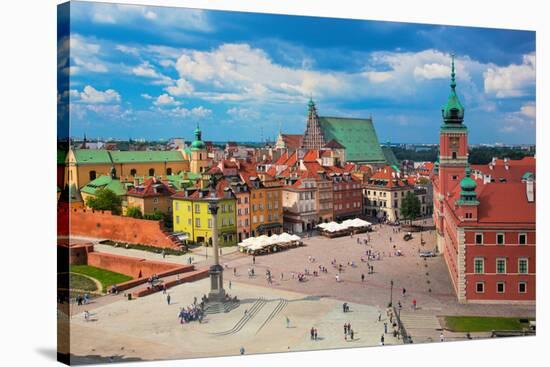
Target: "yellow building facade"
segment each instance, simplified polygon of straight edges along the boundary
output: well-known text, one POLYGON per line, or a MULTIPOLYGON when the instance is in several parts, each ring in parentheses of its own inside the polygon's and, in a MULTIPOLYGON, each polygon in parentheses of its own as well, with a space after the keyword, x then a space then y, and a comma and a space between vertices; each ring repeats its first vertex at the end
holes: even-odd
MULTIPOLYGON (((188 235, 190 241, 206 245, 212 244, 212 229, 213 219, 208 209, 207 190, 198 190, 186 197, 187 193, 178 193, 172 197, 172 207, 174 232, 182 232, 188 235)), ((217 219, 217 225, 219 236, 219 244, 222 246, 229 246, 236 245, 237 241, 236 224, 236 199, 227 192, 224 196, 219 199, 219 207, 217 219)))

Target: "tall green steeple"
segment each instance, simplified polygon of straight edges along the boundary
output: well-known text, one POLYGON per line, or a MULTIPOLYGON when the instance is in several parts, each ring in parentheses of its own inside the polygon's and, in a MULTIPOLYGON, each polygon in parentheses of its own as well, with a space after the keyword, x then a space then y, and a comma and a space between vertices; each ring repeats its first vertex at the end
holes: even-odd
POLYGON ((201 140, 201 136, 202 134, 198 124, 197 122, 197 126, 195 130, 194 131, 195 139, 192 143, 191 146, 191 150, 202 150, 206 149, 206 147, 205 143, 201 140))
POLYGON ((464 108, 461 103, 456 93, 455 67, 454 60, 454 54, 450 56, 452 56, 451 73, 451 81, 450 85, 451 89, 447 102, 442 108, 442 116, 445 124, 462 124, 464 117, 464 108))

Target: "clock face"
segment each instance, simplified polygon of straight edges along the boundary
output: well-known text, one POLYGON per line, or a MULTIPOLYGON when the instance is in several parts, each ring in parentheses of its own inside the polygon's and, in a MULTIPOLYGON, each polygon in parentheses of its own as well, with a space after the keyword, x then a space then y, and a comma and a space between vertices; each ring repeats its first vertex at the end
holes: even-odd
POLYGON ((453 148, 458 148, 459 146, 459 138, 457 137, 451 137, 450 140, 450 147, 453 148))

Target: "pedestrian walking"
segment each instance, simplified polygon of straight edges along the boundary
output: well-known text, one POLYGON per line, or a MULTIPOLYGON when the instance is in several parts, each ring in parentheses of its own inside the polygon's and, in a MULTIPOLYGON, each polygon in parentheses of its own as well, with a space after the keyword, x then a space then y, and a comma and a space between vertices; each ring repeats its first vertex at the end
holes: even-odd
POLYGON ((440 342, 444 342, 444 336, 442 332, 440 334, 440 342))
POLYGON ((228 284, 229 288, 230 290, 232 286, 232 283, 230 279, 228 284))
POLYGON ((318 338, 317 328, 315 328, 314 331, 314 340, 317 340, 318 338))
POLYGON ((236 269, 237 271, 236 267, 234 268, 233 269, 233 275, 236 276, 236 269))
POLYGON ((364 282, 365 278, 365 276, 362 272, 361 277, 361 281, 364 282))
POLYGON ((240 354, 243 355, 245 354, 245 350, 243 346, 241 346, 240 349, 240 354))
POLYGON ((417 303, 416 299, 413 299, 412 303, 413 307, 413 310, 416 310, 417 308, 417 303))
POLYGON ((382 312, 378 311, 378 322, 382 321, 381 320, 381 313, 382 312))
POLYGON ((387 334, 387 327, 388 325, 385 321, 384 326, 384 333, 387 334))
POLYGON ((252 258, 253 262, 253 265, 255 265, 255 256, 254 254, 252 258))
POLYGON ((168 306, 169 304, 170 306, 171 298, 170 294, 169 293, 166 298, 168 306))
POLYGON ((404 287, 402 290, 402 295, 404 298, 406 294, 406 290, 404 287))
POLYGON ((289 320, 288 316, 286 316, 286 327, 289 328, 290 326, 290 318, 289 320))
POLYGON ((351 340, 354 340, 354 332, 352 328, 350 331, 350 336, 351 340))
POLYGON ((380 339, 380 343, 383 347, 384 345, 385 339, 383 334, 380 339))
POLYGON ((310 331, 310 339, 313 340, 314 338, 314 328, 312 327, 310 331))

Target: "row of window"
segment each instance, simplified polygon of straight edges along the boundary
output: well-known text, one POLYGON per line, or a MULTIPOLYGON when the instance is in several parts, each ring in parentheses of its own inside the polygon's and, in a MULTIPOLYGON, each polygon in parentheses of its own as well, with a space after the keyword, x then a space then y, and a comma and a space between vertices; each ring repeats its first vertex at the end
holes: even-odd
POLYGON ((358 191, 351 191, 353 192, 343 193, 338 193, 334 194, 334 198, 337 199, 341 199, 345 197, 352 197, 361 196, 361 193, 358 191))
MULTIPOLYGON (((501 294, 506 292, 505 282, 497 282, 496 285, 496 293, 497 293, 501 294)), ((527 293, 527 282, 523 281, 517 283, 518 287, 518 293, 527 293)), ((485 293, 485 282, 476 282, 476 293, 485 293)))
MULTIPOLYGON (((496 238, 496 244, 500 245, 504 245, 505 243, 505 234, 503 233, 497 233, 496 238)), ((519 234, 518 235, 518 244, 523 245, 527 243, 527 234, 525 233, 521 233, 519 234)), ((484 235, 481 233, 476 233, 475 236, 475 244, 484 244, 484 235)))
MULTIPOLYGON (((254 215, 252 220, 254 224, 264 222, 264 215, 260 215, 258 216, 254 215)), ((268 223, 273 221, 277 221, 279 219, 279 215, 276 213, 272 215, 270 214, 268 214, 268 223)))
MULTIPOLYGON (((273 199, 278 199, 279 193, 275 191, 276 192, 267 192, 267 197, 268 199, 275 198, 273 199)), ((261 192, 258 193, 258 198, 263 198, 263 193, 261 192)), ((252 192, 252 198, 255 199, 256 197, 256 193, 254 192, 252 192)), ((245 196, 245 203, 247 203, 247 199, 245 196)))
MULTIPOLYGON (((482 257, 475 257, 474 260, 474 273, 481 274, 485 273, 485 259, 482 257)), ((496 274, 506 274, 507 270, 507 258, 496 258, 496 274)), ((518 258, 518 273, 523 274, 528 274, 528 258, 518 258)))
MULTIPOLYGON (((222 226, 230 226, 234 224, 233 217, 224 217, 226 216, 222 217, 222 226)), ((201 222, 200 218, 196 218, 195 221, 195 227, 200 228, 201 228, 201 222)), ((212 220, 210 217, 208 220, 208 228, 212 228, 212 220)), ((180 216, 175 216, 176 224, 180 224, 180 216)), ((192 219, 188 218, 187 224, 190 225, 192 224, 192 219)))
MULTIPOLYGON (((90 172, 89 170, 89 180, 92 181, 96 179, 97 177, 97 173, 95 170, 91 170, 90 172)), ((154 168, 151 168, 148 170, 149 176, 155 176, 155 170, 154 168)), ((137 172, 137 170, 135 169, 131 169, 130 172, 130 176, 136 176, 137 172)), ((166 175, 172 175, 173 171, 172 172, 172 168, 167 168, 166 171, 166 175)))
MULTIPOLYGON (((350 203, 346 203, 345 206, 346 209, 350 209, 351 207, 355 208, 359 208, 361 207, 361 203, 359 202, 353 202, 351 206, 350 207, 350 203)), ((344 209, 343 204, 335 204, 333 209, 340 210, 344 209)))
MULTIPOLYGON (((267 205, 267 210, 278 209, 279 207, 279 202, 277 201, 273 202, 268 202, 267 205)), ((258 210, 263 211, 264 209, 264 205, 262 204, 258 204, 260 205, 253 204, 252 207, 252 211, 255 212, 258 210)))
MULTIPOLYGON (((387 192, 383 191, 378 192, 373 190, 372 193, 372 195, 377 196, 377 192, 379 194, 378 196, 382 197, 386 197, 387 192)), ((401 191, 401 197, 404 197, 405 195, 405 191, 401 191)), ((394 197, 397 198, 398 196, 398 192, 394 192, 394 197)), ((367 190, 367 195, 371 195, 371 190, 367 190)))
POLYGON ((359 184, 355 184, 349 185, 351 184, 343 185, 339 185, 338 184, 334 185, 334 191, 343 190, 356 189, 360 188, 359 184))

